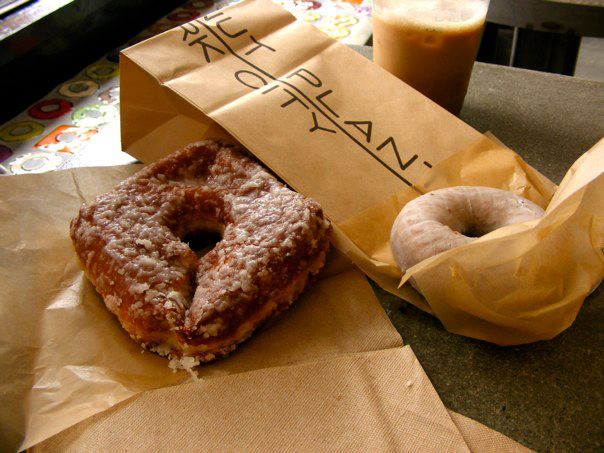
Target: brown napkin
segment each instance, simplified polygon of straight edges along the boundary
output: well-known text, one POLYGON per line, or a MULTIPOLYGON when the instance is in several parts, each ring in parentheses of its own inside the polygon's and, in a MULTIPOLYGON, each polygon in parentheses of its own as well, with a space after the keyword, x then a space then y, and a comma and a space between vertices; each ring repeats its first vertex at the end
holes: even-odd
POLYGON ((148 451, 413 451, 421 452, 452 451, 529 451, 520 445, 459 414, 449 413, 443 406, 409 346, 386 350, 344 355, 285 367, 264 369, 147 392, 85 421, 39 445, 32 451, 104 451, 111 450, 148 451))

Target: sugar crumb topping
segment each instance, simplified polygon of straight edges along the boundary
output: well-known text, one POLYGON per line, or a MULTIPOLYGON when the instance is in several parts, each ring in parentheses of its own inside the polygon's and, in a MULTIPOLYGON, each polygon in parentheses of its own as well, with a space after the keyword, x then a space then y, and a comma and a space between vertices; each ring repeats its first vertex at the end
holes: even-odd
POLYGON ((199 142, 149 166, 120 184, 112 191, 83 206, 71 226, 71 234, 79 256, 109 309, 118 316, 130 334, 161 355, 171 357, 171 367, 190 369, 203 360, 213 360, 214 352, 196 353, 196 357, 187 356, 186 350, 192 343, 198 352, 204 343, 232 332, 280 288, 284 288, 317 257, 325 254, 329 226, 318 204, 289 189, 279 182, 260 165, 244 155, 236 147, 215 142, 199 142), (199 258, 181 238, 204 229, 211 225, 222 230, 222 238, 211 251, 199 258), (160 347, 154 339, 167 333, 176 339, 160 347))

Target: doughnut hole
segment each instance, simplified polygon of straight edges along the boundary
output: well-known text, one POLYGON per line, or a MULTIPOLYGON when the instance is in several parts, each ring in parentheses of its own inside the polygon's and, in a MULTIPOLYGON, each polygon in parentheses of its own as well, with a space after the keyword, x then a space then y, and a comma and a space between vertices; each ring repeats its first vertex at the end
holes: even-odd
POLYGON ((209 252, 222 240, 225 227, 224 225, 213 220, 202 220, 190 225, 188 225, 187 228, 180 232, 179 236, 182 242, 186 243, 192 251, 196 254, 198 259, 199 259, 209 252))
POLYGON ((197 255, 198 259, 202 257, 212 250, 216 245, 216 244, 222 240, 222 236, 220 232, 216 231, 206 231, 202 230, 200 231, 192 231, 187 233, 181 240, 188 245, 191 250, 197 255))
POLYGON ((459 232, 463 235, 467 237, 474 238, 478 238, 490 232, 486 230, 475 225, 467 225, 459 232))

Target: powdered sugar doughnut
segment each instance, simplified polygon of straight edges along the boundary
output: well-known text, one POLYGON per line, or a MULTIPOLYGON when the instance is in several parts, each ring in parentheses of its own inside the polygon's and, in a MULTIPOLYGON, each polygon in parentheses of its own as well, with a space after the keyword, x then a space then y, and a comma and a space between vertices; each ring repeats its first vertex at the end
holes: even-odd
POLYGON ((487 187, 467 186, 459 186, 429 192, 407 203, 397 217, 391 230, 390 245, 396 263, 403 272, 414 265, 430 257, 450 249, 472 242, 478 237, 504 226, 540 218, 544 212, 539 206, 524 198, 507 191, 487 187))
POLYGON ((329 226, 319 205, 282 185, 260 165, 244 155, 238 147, 218 142, 206 141, 191 145, 149 166, 120 184, 111 192, 98 197, 94 203, 84 204, 71 225, 71 234, 76 250, 88 276, 127 332, 146 348, 173 359, 172 365, 187 367, 228 354, 266 319, 288 307, 323 265, 329 244, 329 226), (219 231, 223 239, 200 259, 182 239, 188 232, 219 231))

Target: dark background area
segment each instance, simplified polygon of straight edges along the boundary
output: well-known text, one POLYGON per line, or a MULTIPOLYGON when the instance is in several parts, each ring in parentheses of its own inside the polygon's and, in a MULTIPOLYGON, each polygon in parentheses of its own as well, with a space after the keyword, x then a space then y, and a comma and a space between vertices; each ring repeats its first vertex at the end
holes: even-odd
POLYGON ((44 1, 28 4, 1 18, 2 38, 0 45, 0 60, 1 88, 7 106, 0 111, 0 123, 5 122, 45 95, 55 86, 69 79, 105 54, 127 42, 139 32, 175 8, 183 4, 183 0, 74 0, 37 20, 24 24, 28 19, 28 9, 36 8, 37 15, 41 15, 39 10, 44 6, 44 1), (24 27, 18 31, 10 28, 24 27))

